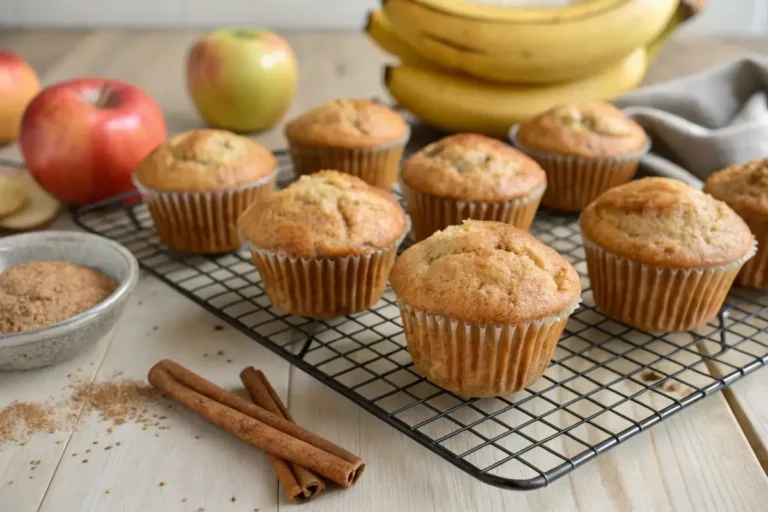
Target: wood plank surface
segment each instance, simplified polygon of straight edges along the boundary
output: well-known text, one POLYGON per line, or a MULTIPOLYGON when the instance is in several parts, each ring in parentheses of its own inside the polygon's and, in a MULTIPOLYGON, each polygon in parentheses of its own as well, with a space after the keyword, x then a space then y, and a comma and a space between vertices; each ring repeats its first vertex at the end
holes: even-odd
MULTIPOLYGON (((544 489, 522 493, 500 490, 473 479, 315 380, 232 329, 214 330, 216 319, 150 276, 143 276, 114 337, 96 345, 69 364, 39 371, 0 375, 0 405, 16 400, 39 400, 62 391, 73 369, 101 382, 115 377, 142 379, 153 362, 165 357, 176 359, 226 387, 239 388, 238 373, 247 364, 263 368, 299 423, 337 442, 367 459, 368 471, 357 487, 346 491, 330 488, 326 495, 303 507, 308 510, 549 510, 764 511, 768 481, 755 455, 768 437, 767 407, 764 402, 768 379, 761 371, 737 384, 727 396, 746 429, 750 443, 720 392, 605 454, 544 489)), ((83 414, 76 429, 56 434, 35 434, 26 445, 0 445, 0 502, 15 512, 200 510, 273 510, 293 508, 284 499, 265 457, 174 405, 164 413, 167 430, 147 429, 129 422, 112 430, 94 414, 83 414), (121 445, 106 452, 92 447, 120 441, 121 445), (42 460, 39 469, 28 469, 31 460, 42 460)), ((186 94, 183 82, 184 54, 197 34, 184 32, 0 32, 0 46, 24 54, 39 71, 45 84, 88 74, 119 78, 142 86, 163 106, 171 133, 202 126, 186 94)), ((288 117, 333 97, 385 95, 379 78, 385 57, 359 34, 288 34, 300 63, 300 89, 288 117)), ((672 40, 648 74, 649 83, 707 67, 717 60, 768 48, 768 42, 672 40)), ((280 126, 255 137, 272 149, 285 146, 280 126)), ((471 448, 478 440, 463 435, 454 437, 446 447, 457 452, 471 448)), ((649 408, 634 404, 621 410, 634 421, 647 417, 649 408)), ((479 450, 472 461, 478 465, 496 462, 500 454, 479 450)), ((478 425, 478 433, 490 436, 499 433, 498 426, 489 422, 478 425)), ((437 422, 428 426, 434 436, 450 432, 451 424, 437 422)), ((553 463, 543 449, 530 453, 537 464, 553 463)), ((649 394, 638 401, 658 410, 660 396, 649 394)), ((583 448, 577 442, 553 447, 570 455, 583 448)), ((573 412, 586 415, 594 404, 584 401, 574 405, 573 412)), ((527 433, 534 439, 544 438, 548 430, 539 424, 527 433)), ((565 412, 551 416, 557 426, 567 425, 569 414, 565 412)), ((606 414, 599 419, 614 428, 623 419, 606 414)), ((419 421, 416 409, 403 417, 407 423, 419 421)), ((529 441, 507 438, 510 449, 529 441)), ((626 384, 612 393, 637 391, 626 384)), ((491 399, 478 404, 491 410, 495 405, 491 399)), ((464 412, 459 421, 472 421, 471 412, 464 412)), ((0 151, 0 156, 15 154, 13 147, 0 151)), ((517 421, 513 410, 503 420, 517 421)), ((451 407, 447 402, 434 404, 438 408, 451 407)), ((573 387, 591 385, 584 380, 573 387)))

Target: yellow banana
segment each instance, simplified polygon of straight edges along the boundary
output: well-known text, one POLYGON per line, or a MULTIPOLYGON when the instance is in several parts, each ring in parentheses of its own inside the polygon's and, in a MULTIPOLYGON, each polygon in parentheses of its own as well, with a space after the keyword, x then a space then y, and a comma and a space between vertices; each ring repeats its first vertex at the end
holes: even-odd
POLYGON ((383 9, 394 31, 404 42, 423 56, 444 67, 496 82, 533 84, 572 81, 590 76, 614 66, 637 48, 644 46, 663 30, 677 8, 679 0, 594 0, 577 3, 565 8, 533 9, 498 7, 466 2, 429 0, 384 0, 383 9), (490 13, 496 13, 496 18, 491 18, 490 13))
POLYGON ((566 22, 576 18, 588 16, 616 6, 623 0, 592 0, 576 2, 564 8, 551 7, 537 8, 529 5, 523 8, 509 7, 483 3, 478 1, 456 0, 417 0, 422 4, 454 15, 477 19, 495 21, 538 22, 566 22))
POLYGON ((437 68, 436 64, 421 55, 408 44, 396 35, 393 30, 389 21, 381 10, 369 12, 366 24, 364 29, 369 38, 383 50, 399 58, 402 63, 408 65, 426 68, 437 68))
MULTIPOLYGON (((421 53, 395 33, 390 22, 384 13, 379 10, 369 13, 365 31, 369 38, 381 48, 397 57, 403 64, 427 68, 462 71, 472 76, 500 83, 539 84, 548 84, 567 81, 572 77, 558 68, 543 71, 531 76, 520 76, 518 71, 508 71, 502 57, 471 54, 460 55, 448 47, 447 51, 434 41, 417 36, 421 53), (421 55, 433 55, 440 52, 442 56, 433 61, 421 55)), ((603 70, 608 66, 602 65, 598 68, 592 69, 585 66, 580 72, 587 76, 603 70)))
POLYGON ((643 77, 647 66, 647 54, 644 47, 636 50, 614 67, 588 78, 568 83, 534 87, 494 84, 452 73, 403 65, 386 67, 384 79, 385 85, 398 104, 429 124, 448 131, 461 132, 469 131, 504 137, 511 125, 559 104, 599 99, 611 99, 637 86, 643 77))
POLYGON ((679 26, 703 10, 706 4, 704 0, 681 0, 675 12, 667 24, 657 36, 651 41, 646 46, 649 64, 653 61, 663 45, 676 30, 679 26))

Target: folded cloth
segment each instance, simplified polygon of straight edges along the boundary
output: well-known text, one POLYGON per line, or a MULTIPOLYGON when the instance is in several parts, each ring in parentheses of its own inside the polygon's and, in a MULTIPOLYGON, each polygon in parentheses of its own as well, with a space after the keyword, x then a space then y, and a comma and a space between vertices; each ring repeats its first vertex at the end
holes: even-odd
POLYGON ((642 162, 642 167, 650 173, 676 178, 698 186, 712 173, 725 167, 768 156, 768 56, 755 55, 727 63, 714 69, 672 81, 638 89, 619 98, 613 102, 643 127, 653 140, 652 150, 642 162))

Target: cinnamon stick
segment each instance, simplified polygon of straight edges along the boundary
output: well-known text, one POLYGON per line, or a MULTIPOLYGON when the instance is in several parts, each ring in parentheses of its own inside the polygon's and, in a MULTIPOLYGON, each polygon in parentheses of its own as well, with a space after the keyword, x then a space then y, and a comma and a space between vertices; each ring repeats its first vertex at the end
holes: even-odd
POLYGON ((148 378, 151 384, 170 397, 178 401, 187 408, 245 441, 269 453, 309 469, 344 487, 351 487, 360 478, 365 466, 362 460, 331 442, 232 393, 227 391, 176 363, 168 360, 158 362, 150 371, 148 378))
MULTIPOLYGON (((325 483, 321 478, 311 471, 301 466, 269 454, 270 461, 289 501, 299 504, 304 503, 320 495, 325 490, 325 483)), ((264 374, 251 366, 241 372, 240 376, 245 388, 255 403, 272 413, 294 423, 295 422, 264 374)))

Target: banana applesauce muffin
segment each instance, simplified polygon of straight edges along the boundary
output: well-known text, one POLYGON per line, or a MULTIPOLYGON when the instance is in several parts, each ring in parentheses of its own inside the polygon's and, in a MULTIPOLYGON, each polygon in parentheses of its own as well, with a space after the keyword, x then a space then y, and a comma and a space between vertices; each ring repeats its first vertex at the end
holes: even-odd
POLYGON ((413 223, 413 232, 416 240, 421 240, 450 225, 460 224, 464 219, 493 220, 508 223, 525 230, 530 227, 547 184, 545 173, 535 161, 501 141, 477 134, 466 133, 446 137, 429 145, 406 160, 403 165, 401 176, 402 188, 413 223))
POLYGON ((147 204, 160 240, 177 250, 194 253, 219 253, 237 250, 240 245, 236 227, 237 217, 253 202, 269 198, 274 190, 277 165, 273 154, 253 140, 223 130, 199 129, 176 135, 150 153, 139 165, 133 175, 134 183, 147 204))
POLYGON ((588 269, 595 304, 610 316, 631 326, 652 331, 681 331, 693 329, 710 321, 720 309, 739 270, 755 253, 754 238, 744 221, 726 204, 682 182, 667 178, 644 178, 609 190, 588 206, 582 214, 581 225, 588 269))
POLYGON ((298 176, 313 173, 323 169, 333 169, 354 175, 374 186, 389 189, 396 183, 399 163, 410 134, 409 126, 402 117, 387 106, 365 99, 338 99, 316 107, 286 124, 285 133, 288 140, 295 173, 298 176))
POLYGON ((715 173, 705 182, 704 191, 725 202, 743 218, 757 239, 758 247, 756 255, 746 263, 737 277, 736 283, 746 287, 762 289, 768 289, 768 158, 729 167, 715 173))
POLYGON ((519 390, 535 382, 546 370, 568 318, 580 301, 581 284, 578 274, 566 259, 525 231, 501 222, 467 220, 461 225, 451 226, 410 247, 396 261, 390 276, 391 285, 397 296, 409 351, 417 368, 431 381, 451 391, 470 397, 498 396, 519 390))
POLYGON ((11 266, 0 273, 0 335, 16 333, 45 327, 64 321, 89 309, 107 298, 117 287, 116 282, 110 277, 98 270, 62 261, 36 261, 11 266))
POLYGON ((593 101, 575 105, 571 104, 555 107, 512 128, 511 137, 515 146, 537 160, 547 173, 548 187, 541 202, 544 206, 569 211, 581 211, 604 191, 627 182, 633 177, 641 159, 650 148, 650 140, 641 127, 611 104, 599 101, 593 101))
POLYGON ((392 194, 382 189, 371 186, 351 175, 329 170, 303 176, 268 200, 254 204, 240 217, 238 225, 242 237, 249 241, 254 263, 263 280, 266 293, 275 306, 288 313, 316 318, 341 316, 361 311, 375 304, 383 292, 398 246, 406 234, 408 226, 406 215, 392 194))

